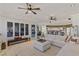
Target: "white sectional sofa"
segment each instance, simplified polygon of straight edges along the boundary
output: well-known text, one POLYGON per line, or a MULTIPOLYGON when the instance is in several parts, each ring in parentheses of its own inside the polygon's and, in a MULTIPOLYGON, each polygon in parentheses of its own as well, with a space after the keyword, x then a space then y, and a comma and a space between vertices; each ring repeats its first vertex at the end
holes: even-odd
POLYGON ((51 42, 51 44, 55 45, 59 47, 62 47, 66 44, 65 39, 68 37, 66 36, 55 35, 51 35, 49 34, 45 36, 45 39, 51 42))

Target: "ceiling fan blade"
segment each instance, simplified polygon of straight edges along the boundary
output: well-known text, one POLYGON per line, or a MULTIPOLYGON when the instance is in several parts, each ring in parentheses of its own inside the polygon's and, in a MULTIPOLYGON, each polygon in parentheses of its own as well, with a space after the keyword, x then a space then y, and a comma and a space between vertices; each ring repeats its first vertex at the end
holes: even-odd
POLYGON ((26 3, 27 6, 30 4, 26 3))
POLYGON ((29 4, 29 8, 32 8, 32 6, 33 5, 29 4))
POLYGON ((18 7, 18 9, 25 9, 27 8, 18 7))
POLYGON ((40 10, 40 8, 32 8, 32 10, 40 10))
POLYGON ((37 13, 31 10, 33 14, 37 14, 37 13))
POLYGON ((28 11, 26 11, 25 14, 28 14, 28 11))
POLYGON ((26 6, 27 10, 29 7, 29 3, 26 3, 27 8, 26 6))

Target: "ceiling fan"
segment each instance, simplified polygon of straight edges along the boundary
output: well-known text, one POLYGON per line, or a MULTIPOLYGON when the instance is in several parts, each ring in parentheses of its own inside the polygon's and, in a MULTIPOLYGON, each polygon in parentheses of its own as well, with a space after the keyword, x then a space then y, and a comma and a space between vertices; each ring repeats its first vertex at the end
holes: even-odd
POLYGON ((56 21, 56 17, 54 16, 50 16, 50 20, 52 20, 56 21))
POLYGON ((56 17, 54 16, 50 16, 50 23, 52 23, 52 21, 56 21, 56 17))
POLYGON ((26 2, 26 7, 25 8, 21 7, 18 7, 18 9, 22 9, 26 10, 25 14, 28 14, 30 10, 33 14, 38 14, 33 10, 40 10, 40 8, 33 8, 31 4, 27 3, 26 2))

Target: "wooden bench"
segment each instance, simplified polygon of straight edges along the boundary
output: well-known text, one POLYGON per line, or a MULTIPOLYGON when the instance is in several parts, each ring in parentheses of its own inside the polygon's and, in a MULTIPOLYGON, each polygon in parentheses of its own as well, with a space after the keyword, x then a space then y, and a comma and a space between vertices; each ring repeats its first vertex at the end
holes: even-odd
POLYGON ((12 40, 8 40, 8 46, 20 43, 25 42, 30 40, 30 38, 26 37, 24 38, 20 37, 16 37, 12 40))

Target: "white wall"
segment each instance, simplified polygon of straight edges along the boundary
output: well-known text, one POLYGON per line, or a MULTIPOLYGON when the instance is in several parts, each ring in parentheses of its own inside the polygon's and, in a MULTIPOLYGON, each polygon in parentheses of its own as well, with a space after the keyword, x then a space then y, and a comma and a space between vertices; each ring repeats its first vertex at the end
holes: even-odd
POLYGON ((75 34, 77 35, 75 36, 79 36, 79 13, 69 16, 71 17, 71 19, 73 26, 72 31, 73 29, 72 33, 75 34))
POLYGON ((79 25, 79 14, 73 14, 75 15, 71 15, 71 17, 73 25, 79 25))

